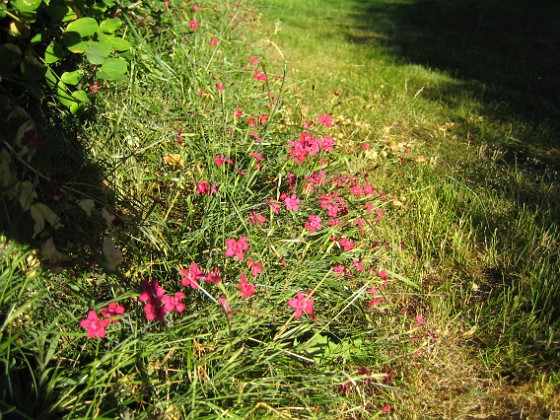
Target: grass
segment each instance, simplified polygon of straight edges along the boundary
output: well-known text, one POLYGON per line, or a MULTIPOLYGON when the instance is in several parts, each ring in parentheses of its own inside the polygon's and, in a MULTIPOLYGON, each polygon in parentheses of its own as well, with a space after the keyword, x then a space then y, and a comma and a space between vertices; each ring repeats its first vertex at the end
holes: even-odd
MULTIPOLYGON (((519 107, 540 82, 530 78, 532 63, 516 66, 511 81, 484 61, 475 66, 469 58, 483 45, 515 17, 536 16, 544 25, 541 45, 545 52, 557 29, 547 20, 556 6, 551 3, 527 12, 522 4, 514 4, 503 17, 497 14, 498 1, 479 6, 477 32, 470 38, 462 34, 473 25, 446 25, 444 17, 462 18, 463 2, 438 8, 441 2, 373 1, 368 2, 268 0, 256 10, 209 1, 195 13, 188 3, 172 2, 159 23, 130 14, 127 22, 134 53, 128 83, 102 84, 88 119, 71 126, 63 116, 32 116, 48 147, 24 153, 17 143, 1 151, 14 182, 1 184, 3 213, 0 286, 0 407, 6 418, 330 418, 369 418, 382 415, 398 418, 468 418, 472 416, 547 418, 559 410, 556 296, 559 292, 558 199, 553 90, 541 109, 519 107), (168 313, 162 321, 146 320, 141 281, 158 281, 168 294, 185 293, 185 311, 168 313), (48 223, 33 236, 34 221, 18 199, 25 187, 15 181, 30 181, 39 201, 53 210, 64 226, 48 223), (107 328, 107 338, 88 339, 80 323, 91 309, 99 314, 112 301, 124 306, 127 312, 107 328), (306 130, 318 139, 333 137, 334 146, 295 164, 289 145, 306 130), (199 279, 199 289, 181 286, 182 272, 194 262, 205 274, 219 267, 222 280, 216 284, 199 279), (296 317, 289 303, 300 291, 314 301, 313 316, 296 317), (320 204, 321 195, 339 193, 345 204, 334 220, 320 204), (248 237, 244 260, 226 257, 226 240, 248 237), (256 294, 244 300, 239 290, 241 273, 255 286, 256 294), (321 215, 323 228, 314 233, 303 227, 309 215, 321 215), (323 169, 327 182, 309 190, 307 177, 323 169), (297 194, 299 211, 287 211, 281 194, 297 194), (263 264, 263 274, 252 276, 248 258, 263 264), (372 195, 352 193, 351 187, 373 185, 372 195), (334 127, 320 125, 318 115, 333 115, 334 127), (449 54, 459 39, 466 54, 449 54), (91 215, 76 203, 92 200, 91 215), (267 220, 261 225, 250 222, 257 212, 267 220), (269 200, 279 200, 282 210, 276 215, 269 200), (343 237, 355 243, 354 249, 343 250, 343 237), (227 157, 234 163, 215 164, 215 156, 227 157), (192 17, 201 25, 196 31, 189 28, 192 17), (517 81, 528 82, 523 91, 516 91, 517 81), (255 71, 266 73, 267 80, 257 80, 255 71), (45 245, 52 237, 57 252, 45 245), (56 135, 64 123, 66 137, 56 135), (13 157, 19 150, 27 163, 13 157), (225 297, 232 311, 218 302, 225 297), (259 57, 257 66, 247 56, 259 57)), ((512 63, 508 50, 491 51, 497 62, 512 63)), ((530 34, 515 39, 519 50, 533 44, 530 34)), ((15 136, 21 120, 14 121, 4 136, 15 136)), ((543 69, 553 66, 545 53, 537 59, 543 69)))

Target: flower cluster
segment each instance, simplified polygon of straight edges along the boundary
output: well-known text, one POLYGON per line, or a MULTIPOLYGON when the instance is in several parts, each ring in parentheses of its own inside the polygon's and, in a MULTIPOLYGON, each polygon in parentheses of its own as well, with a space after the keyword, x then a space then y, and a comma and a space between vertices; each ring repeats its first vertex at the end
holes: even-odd
POLYGON ((150 281, 144 280, 140 284, 144 291, 139 297, 139 300, 145 304, 144 309, 147 320, 163 321, 166 313, 174 310, 180 313, 184 311, 185 306, 181 301, 186 297, 184 293, 180 292, 177 292, 173 295, 166 295, 164 290, 157 281, 153 280, 150 281))
POLYGON ((111 302, 108 306, 102 309, 100 316, 93 310, 89 311, 86 319, 84 319, 80 322, 80 326, 86 329, 87 335, 90 339, 96 337, 101 338, 105 338, 106 334, 106 329, 112 322, 115 323, 119 321, 120 316, 124 314, 125 308, 115 302, 111 302))
POLYGON ((325 136, 322 139, 313 137, 310 132, 302 132, 300 136, 299 140, 288 142, 287 144, 289 148, 289 155, 293 157, 295 163, 299 164, 303 163, 308 155, 314 156, 320 151, 332 151, 333 149, 334 141, 332 137, 325 136))

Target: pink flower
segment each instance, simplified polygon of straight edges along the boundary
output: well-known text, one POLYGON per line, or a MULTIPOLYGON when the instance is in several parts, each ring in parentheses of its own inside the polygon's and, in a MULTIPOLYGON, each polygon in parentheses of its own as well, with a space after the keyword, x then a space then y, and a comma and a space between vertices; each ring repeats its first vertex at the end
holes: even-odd
POLYGON ((259 124, 262 125, 266 124, 266 123, 268 119, 268 117, 266 115, 262 114, 259 117, 259 124))
POLYGON ((310 215, 309 216, 309 221, 305 223, 304 224, 304 228, 308 229, 311 233, 315 232, 321 229, 322 227, 322 223, 321 225, 322 220, 320 216, 310 215))
POLYGON ((310 317, 314 318, 313 309, 314 311, 314 301, 311 299, 307 299, 305 294, 301 292, 297 292, 297 296, 293 299, 288 301, 289 306, 295 309, 294 317, 299 318, 302 316, 303 312, 307 313, 310 317))
POLYGON ((200 195, 210 195, 213 193, 217 192, 219 185, 218 183, 211 184, 205 181, 206 180, 201 180, 196 186, 196 193, 200 195))
POLYGON ((358 272, 362 272, 364 269, 363 265, 362 264, 363 258, 359 260, 354 259, 353 262, 355 267, 358 272))
POLYGON ((239 260, 243 260, 244 256, 244 251, 248 250, 249 246, 248 245, 247 236, 243 236, 237 241, 232 238, 226 239, 225 243, 227 247, 225 254, 228 257, 235 257, 239 260))
POLYGON ((212 47, 216 47, 218 44, 218 40, 216 39, 211 39, 209 43, 210 46, 212 47))
POLYGON ((193 12, 197 12, 199 10, 199 6, 196 4, 195 3, 192 7, 193 12))
POLYGON ((415 328, 419 328, 423 326, 424 324, 422 314, 418 314, 416 317, 416 323, 415 328))
POLYGON ((343 237, 337 242, 344 248, 342 249, 346 252, 352 250, 355 246, 355 244, 347 238, 343 237))
POLYGON ((96 337, 105 338, 106 334, 106 328, 112 321, 108 319, 99 319, 97 314, 92 309, 88 313, 87 318, 82 320, 79 325, 85 329, 86 329, 88 338, 92 339, 96 337))
POLYGON ((256 58, 250 55, 248 58, 251 63, 255 65, 258 65, 259 63, 259 59, 256 58))
POLYGON ((164 312, 170 312, 174 310, 180 313, 184 311, 185 305, 181 301, 187 296, 181 292, 176 292, 174 296, 166 295, 162 297, 163 309, 164 312))
POLYGON ((298 211, 301 200, 297 198, 296 194, 291 194, 292 195, 287 197, 284 199, 284 203, 287 211, 298 211))
POLYGON ((241 274, 240 279, 240 283, 237 287, 237 289, 241 291, 242 295, 242 299, 253 296, 255 292, 255 288, 254 284, 247 283, 247 279, 245 274, 241 274))
POLYGON ((222 156, 216 156, 214 159, 214 163, 218 166, 222 166, 226 161, 226 158, 222 156))
POLYGON ((248 221, 255 225, 264 226, 264 225, 267 221, 267 219, 263 216, 261 214, 254 212, 256 211, 251 211, 248 221))
POLYGON ((375 208, 376 214, 376 219, 378 222, 382 220, 383 214, 382 210, 378 208, 376 210, 375 208))
POLYGON ((224 84, 222 83, 217 83, 216 85, 216 89, 219 91, 223 91, 224 89, 224 84))
POLYGON ((385 269, 381 269, 383 270, 380 270, 378 274, 381 279, 386 280, 388 279, 388 275, 385 269))
POLYGON ((109 319, 113 322, 118 322, 118 317, 123 314, 124 314, 125 310, 124 306, 119 305, 115 302, 110 302, 108 306, 107 307, 102 309, 101 312, 102 317, 109 319))
POLYGON ((267 80, 267 74, 263 72, 259 71, 255 71, 252 76, 254 78, 258 81, 263 81, 267 80))
POLYGON ((199 24, 197 23, 195 19, 192 19, 189 23, 190 29, 194 31, 198 29, 199 28, 199 24))
POLYGON ((205 92, 204 90, 200 90, 198 95, 201 99, 202 98, 205 96, 205 92))
POLYGON ((258 263, 251 259, 250 258, 247 262, 250 269, 251 269, 251 273, 254 277, 258 275, 263 273, 262 262, 258 262, 258 263))
POLYGON ((152 320, 154 319, 160 321, 164 319, 165 313, 162 301, 162 298, 165 294, 164 289, 160 287, 159 283, 154 280, 149 281, 145 280, 142 280, 141 285, 144 291, 139 297, 139 300, 145 304, 144 309, 147 320, 152 320))
POLYGON ((181 284, 186 287, 188 286, 194 289, 198 289, 198 280, 205 277, 203 271, 199 269, 198 265, 195 263, 191 263, 188 269, 181 269, 180 274, 182 277, 181 284))
POLYGON ((226 298, 224 297, 219 297, 218 300, 220 303, 223 309, 227 314, 228 312, 228 318, 232 318, 231 311, 232 313, 232 310, 228 303, 226 298))
POLYGON ((234 117, 236 118, 240 118, 243 114, 243 111, 240 109, 235 109, 234 113, 234 117))
POLYGON ((208 272, 204 278, 205 281, 215 284, 218 284, 221 280, 221 275, 219 267, 216 267, 213 272, 208 272))
MULTIPOLYGON (((249 133, 257 142, 261 142, 263 141, 261 137, 256 133, 254 131, 250 131, 249 133)), ((259 165, 258 167, 260 167, 259 165)))
POLYGON ((273 200, 269 199, 271 200, 266 200, 266 202, 269 206, 273 213, 274 212, 275 214, 279 214, 281 205, 281 203, 275 200, 273 200))
POLYGON ((333 119, 331 115, 319 115, 318 118, 318 122, 322 125, 326 127, 332 127, 333 123, 333 119))
POLYGON ((101 86, 99 82, 93 82, 88 88, 90 94, 94 94, 99 90, 101 86))
POLYGON ((168 10, 169 6, 169 1, 164 1, 163 5, 164 3, 164 8, 167 8, 168 10))

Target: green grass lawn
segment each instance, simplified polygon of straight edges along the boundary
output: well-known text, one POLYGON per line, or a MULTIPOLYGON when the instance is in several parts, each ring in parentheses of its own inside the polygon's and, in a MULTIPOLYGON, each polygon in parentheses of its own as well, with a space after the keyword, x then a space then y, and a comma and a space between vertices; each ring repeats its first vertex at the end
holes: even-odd
POLYGON ((18 90, 2 87, 0 107, 10 111, 2 130, 0 216, 0 412, 7 418, 430 418, 552 418, 560 410, 558 349, 560 256, 558 222, 558 88, 554 50, 559 34, 554 1, 529 8, 526 3, 358 0, 267 0, 254 6, 208 0, 193 10, 193 2, 171 1, 150 17, 126 8, 126 31, 133 53, 127 82, 102 82, 84 117, 70 117, 47 99, 40 108, 13 107, 22 100, 18 90), (40 144, 29 142, 27 132, 44 138, 40 144))

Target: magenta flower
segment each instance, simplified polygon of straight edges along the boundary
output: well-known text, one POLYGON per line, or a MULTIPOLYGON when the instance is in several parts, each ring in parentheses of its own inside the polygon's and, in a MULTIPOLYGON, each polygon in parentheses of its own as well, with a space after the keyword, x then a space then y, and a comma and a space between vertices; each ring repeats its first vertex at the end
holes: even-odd
POLYGON ((125 308, 124 307, 119 305, 115 302, 110 302, 108 306, 107 307, 102 309, 101 312, 102 317, 109 319, 113 322, 118 322, 118 317, 123 314, 124 314, 125 310, 125 308))
POLYGON ((88 313, 87 318, 80 322, 80 326, 86 329, 88 338, 92 339, 96 337, 105 338, 106 334, 106 327, 111 323, 111 319, 99 319, 97 314, 92 309, 88 313))
POLYGON ((247 278, 245 274, 243 272, 240 277, 240 283, 237 287, 237 289, 241 291, 242 295, 242 299, 253 296, 255 292, 255 288, 254 284, 251 284, 247 282, 247 278))
POLYGON ((314 318, 313 309, 314 311, 314 300, 306 298, 306 295, 301 292, 297 292, 297 296, 293 299, 288 301, 289 306, 295 309, 294 317, 299 318, 302 316, 303 312, 307 313, 310 317, 314 318))
POLYGON ((144 309, 147 320, 152 320, 163 321, 165 314, 164 306, 161 298, 165 295, 164 289, 160 287, 159 283, 155 280, 149 281, 143 280, 141 284, 144 291, 139 297, 139 300, 145 304, 144 309))
POLYGON ((224 84, 222 83, 217 83, 216 85, 216 89, 219 91, 223 91, 224 89, 224 84))
POLYGON ((338 242, 340 246, 342 246, 344 251, 347 252, 351 250, 355 247, 355 244, 347 238, 346 237, 342 237, 338 242))
POLYGON ((311 233, 315 232, 321 229, 322 229, 322 220, 320 216, 310 215, 309 216, 309 221, 305 223, 304 224, 304 228, 308 229, 311 233))
POLYGON ((214 284, 218 284, 221 280, 221 275, 219 267, 216 267, 213 272, 209 272, 208 275, 207 273, 204 279, 206 281, 214 284))
POLYGON ((271 200, 266 200, 266 202, 269 206, 273 213, 278 214, 279 214, 281 206, 281 203, 275 200, 269 199, 271 200))
POLYGON ((183 277, 181 283, 185 287, 189 286, 193 289, 198 289, 198 280, 205 277, 203 271, 199 269, 198 265, 195 263, 191 263, 188 269, 181 269, 179 274, 183 277))
POLYGON ((255 212, 256 211, 252 211, 251 210, 249 218, 248 216, 248 221, 255 225, 264 226, 264 224, 268 221, 265 217, 260 214, 255 212))
POLYGON ((249 246, 248 245, 247 236, 243 236, 237 241, 232 238, 226 239, 225 243, 227 248, 225 254, 228 257, 235 257, 239 260, 243 260, 244 256, 244 251, 248 250, 249 246))
POLYGON ((296 194, 291 194, 291 196, 288 196, 284 198, 284 202, 285 206, 288 211, 298 211, 301 200, 297 198, 296 194))
POLYGON ((189 23, 190 29, 194 31, 195 31, 199 28, 199 24, 197 23, 195 19, 192 19, 189 23))
POLYGON ((251 275, 255 277, 258 275, 263 273, 262 262, 255 262, 254 260, 250 259, 247 262, 249 267, 251 271, 251 275))
POLYGON ((227 314, 228 312, 228 318, 232 318, 232 316, 231 314, 232 310, 228 303, 227 299, 224 297, 219 297, 218 300, 220 303, 223 309, 227 314))
POLYGON ((322 125, 326 127, 332 127, 333 123, 333 119, 331 115, 319 115, 318 118, 318 122, 322 125))
POLYGON ((255 73, 251 76, 254 78, 258 81, 263 81, 267 80, 267 74, 263 72, 259 71, 255 71, 255 73))
POLYGON ((164 312, 170 312, 174 310, 180 313, 184 311, 185 305, 181 301, 187 296, 181 292, 176 292, 174 296, 166 295, 162 297, 163 309, 164 312))
POLYGON ((200 195, 211 195, 212 193, 216 193, 219 187, 218 183, 211 184, 207 182, 204 179, 197 184, 196 189, 196 193, 200 195))
POLYGON ((415 328, 419 328, 423 326, 424 324, 422 314, 418 314, 416 317, 416 323, 415 328))
POLYGON ((354 259, 353 262, 355 267, 358 272, 362 272, 364 269, 362 263, 364 259, 363 258, 359 260, 354 259))
POLYGON ((218 44, 218 40, 216 39, 211 39, 209 43, 210 46, 212 47, 216 47, 218 44))

